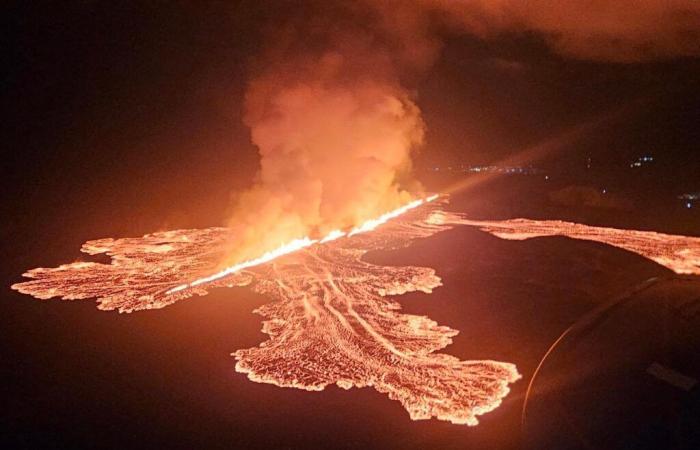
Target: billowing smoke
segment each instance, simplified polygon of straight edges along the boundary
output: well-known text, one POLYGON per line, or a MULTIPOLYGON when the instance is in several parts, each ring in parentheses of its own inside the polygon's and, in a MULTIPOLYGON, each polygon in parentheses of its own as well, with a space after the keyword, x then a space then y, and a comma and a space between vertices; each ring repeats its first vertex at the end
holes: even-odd
POLYGON ((412 152, 423 142, 424 126, 412 94, 400 84, 397 69, 400 65, 391 50, 391 44, 382 39, 374 18, 353 5, 334 3, 333 8, 320 3, 316 5, 307 4, 305 12, 290 12, 287 21, 270 32, 270 46, 257 62, 258 68, 248 87, 245 104, 245 122, 250 127, 252 140, 261 153, 260 170, 254 187, 239 197, 231 223, 241 239, 236 245, 235 259, 245 259, 302 236, 322 236, 335 229, 347 229, 406 203, 421 189, 410 177, 412 152))
MULTIPOLYGON (((504 33, 531 33, 543 39, 555 51, 564 56, 588 60, 630 63, 700 55, 700 2, 693 0, 637 0, 633 1, 589 0, 419 0, 423 7, 436 13, 456 31, 467 32, 483 38, 491 37, 504 33)), ((392 0, 384 0, 388 3, 396 3, 392 0)))
POLYGON ((247 259, 295 238, 351 227, 408 201, 421 187, 411 179, 411 157, 423 141, 424 125, 412 91, 408 87, 413 76, 428 68, 438 55, 442 37, 451 33, 468 33, 484 40, 505 33, 535 33, 561 55, 584 59, 629 62, 699 54, 700 2, 689 0, 618 2, 595 0, 530 1, 500 0, 328 0, 324 1, 280 2, 267 31, 268 45, 257 61, 246 95, 245 119, 261 157, 260 170, 254 187, 238 197, 231 222, 240 237, 233 259, 247 259))

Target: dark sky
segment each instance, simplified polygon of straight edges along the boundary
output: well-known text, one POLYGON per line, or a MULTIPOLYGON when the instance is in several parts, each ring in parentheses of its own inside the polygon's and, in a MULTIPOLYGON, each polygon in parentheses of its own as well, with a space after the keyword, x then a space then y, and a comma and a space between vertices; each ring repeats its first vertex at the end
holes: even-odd
MULTIPOLYGON (((242 120, 242 100, 249 61, 262 47, 261 23, 285 19, 272 14, 279 2, 83 2, 23 2, 7 7, 6 48, 9 58, 3 80, 4 134, 3 182, 22 202, 2 202, 20 210, 13 214, 29 214, 37 199, 50 205, 48 213, 68 201, 77 209, 90 210, 108 220, 109 213, 138 215, 139 211, 156 209, 166 225, 188 226, 215 223, 229 203, 230 193, 249 185, 259 160, 242 120)), ((513 34, 486 41, 467 36, 448 38, 435 66, 412 82, 428 128, 427 142, 416 162, 419 168, 436 164, 495 162, 592 121, 602 122, 549 154, 550 159, 577 167, 590 155, 603 166, 622 167, 643 154, 651 153, 668 169, 662 178, 673 179, 678 191, 699 190, 692 175, 699 170, 700 61, 689 58, 656 63, 616 64, 579 61, 553 54, 536 34, 513 34)))

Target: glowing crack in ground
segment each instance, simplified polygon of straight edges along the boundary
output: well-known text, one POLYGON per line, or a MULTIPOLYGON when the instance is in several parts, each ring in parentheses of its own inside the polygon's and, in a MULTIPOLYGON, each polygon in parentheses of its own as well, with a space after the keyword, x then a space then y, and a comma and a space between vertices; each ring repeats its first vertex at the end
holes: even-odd
POLYGON ((395 267, 374 265, 361 260, 367 251, 403 247, 416 239, 428 237, 451 226, 426 221, 439 205, 417 201, 368 222, 346 233, 337 231, 318 241, 304 240, 259 261, 218 271, 217 263, 223 259, 222 251, 233 238, 230 229, 179 230, 151 234, 140 238, 95 240, 86 243, 81 250, 90 254, 104 253, 112 258, 111 264, 83 262, 30 270, 25 275, 33 280, 13 285, 13 289, 44 299, 55 297, 71 300, 97 297, 100 309, 124 312, 160 308, 193 295, 204 295, 210 287, 251 285, 253 290, 273 300, 256 311, 266 318, 262 329, 271 338, 257 347, 236 351, 237 369, 254 381, 309 390, 321 390, 332 383, 343 388, 371 386, 401 403, 415 420, 433 417, 455 423, 477 424, 477 416, 495 409, 509 390, 508 385, 520 377, 514 364, 494 361, 462 361, 450 355, 435 352, 450 344, 458 331, 440 325, 426 317, 401 313, 399 304, 388 297, 412 291, 430 292, 441 284, 433 269, 421 267, 395 267))

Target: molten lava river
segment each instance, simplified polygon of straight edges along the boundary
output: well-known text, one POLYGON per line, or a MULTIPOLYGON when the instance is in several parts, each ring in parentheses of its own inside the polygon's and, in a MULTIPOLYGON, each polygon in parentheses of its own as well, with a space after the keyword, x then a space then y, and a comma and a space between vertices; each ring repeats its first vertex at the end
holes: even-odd
POLYGON ((556 221, 515 220, 495 222, 473 222, 458 214, 441 211, 447 200, 434 197, 414 202, 346 233, 334 232, 322 240, 301 239, 254 260, 222 270, 218 267, 233 233, 227 228, 190 229, 153 233, 139 238, 103 239, 85 242, 81 250, 91 255, 103 253, 111 257, 111 263, 77 262, 53 268, 37 268, 23 274, 32 280, 16 284, 12 288, 41 299, 57 297, 67 300, 97 298, 99 309, 126 312, 160 308, 195 295, 204 295, 213 287, 247 286, 272 300, 255 311, 264 317, 263 330, 270 338, 257 347, 235 351, 236 369, 253 381, 316 391, 332 384, 345 388, 370 386, 402 404, 414 420, 434 418, 462 424, 477 425, 477 416, 495 409, 509 390, 508 385, 521 377, 512 363, 487 360, 463 361, 438 351, 449 345, 458 331, 438 324, 427 317, 401 313, 401 306, 391 298, 413 290, 429 293, 442 283, 432 268, 379 266, 362 261, 368 251, 401 247, 458 225, 476 226, 501 238, 516 239, 553 235, 599 241, 643 255, 678 272, 700 274, 700 238, 592 227, 556 221))

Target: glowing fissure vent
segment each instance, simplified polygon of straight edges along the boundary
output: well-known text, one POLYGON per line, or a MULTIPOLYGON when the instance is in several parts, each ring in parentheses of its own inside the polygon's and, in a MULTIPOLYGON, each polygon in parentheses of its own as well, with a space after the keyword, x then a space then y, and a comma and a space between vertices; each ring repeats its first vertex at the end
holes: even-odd
POLYGON ((333 230, 324 237, 320 239, 311 239, 307 237, 296 239, 264 254, 260 257, 233 265, 211 275, 197 279, 189 283, 179 285, 166 291, 166 294, 172 294, 183 290, 219 280, 227 276, 248 268, 260 265, 271 261, 281 256, 289 254, 311 246, 318 243, 323 244, 344 237, 351 237, 358 234, 374 230, 379 226, 427 202, 431 202, 438 198, 439 194, 435 194, 423 199, 417 199, 403 206, 382 215, 377 218, 368 220, 346 233, 341 230, 333 230))

